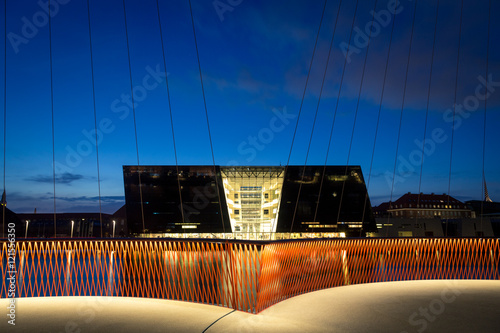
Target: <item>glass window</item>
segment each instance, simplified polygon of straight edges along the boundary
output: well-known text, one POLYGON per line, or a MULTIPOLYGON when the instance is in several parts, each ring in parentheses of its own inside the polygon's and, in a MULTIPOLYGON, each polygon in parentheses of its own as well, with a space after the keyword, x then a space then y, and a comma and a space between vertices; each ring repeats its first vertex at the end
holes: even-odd
POLYGON ((235 215, 239 215, 239 210, 237 209, 233 212, 235 212, 235 215))
POLYGON ((270 194, 266 193, 265 194, 264 198, 267 199, 268 199, 269 195, 270 194))
POLYGON ((235 193, 234 196, 235 199, 238 199, 238 193, 235 193))
POLYGON ((264 215, 268 215, 269 214, 269 210, 268 209, 264 209, 264 215))

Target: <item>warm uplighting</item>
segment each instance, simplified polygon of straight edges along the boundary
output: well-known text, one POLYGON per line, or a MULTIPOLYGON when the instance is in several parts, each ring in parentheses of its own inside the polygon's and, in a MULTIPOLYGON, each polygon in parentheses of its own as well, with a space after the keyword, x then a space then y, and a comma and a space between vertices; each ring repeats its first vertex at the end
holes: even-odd
POLYGON ((27 220, 26 221, 26 225, 25 238, 27 238, 28 229, 29 223, 31 221, 27 220))

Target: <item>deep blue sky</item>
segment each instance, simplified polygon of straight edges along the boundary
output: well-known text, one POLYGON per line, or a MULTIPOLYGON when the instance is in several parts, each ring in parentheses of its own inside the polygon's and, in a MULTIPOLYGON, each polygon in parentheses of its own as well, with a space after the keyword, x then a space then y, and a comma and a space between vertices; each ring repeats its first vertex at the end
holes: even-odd
MULTIPOLYGON (((296 117, 283 126, 273 109, 297 116, 324 1, 231 1, 234 5, 220 16, 211 1, 192 0, 216 163, 222 165, 285 165, 288 158, 296 117), (264 140, 252 154, 251 138, 260 134, 264 140)), ((8 207, 17 212, 53 212, 51 115, 49 57, 49 30, 37 0, 7 1, 7 121, 6 184, 8 207), (27 21, 33 24, 35 15, 40 27, 20 43, 27 21)), ((52 21, 54 107, 57 174, 57 212, 98 211, 98 193, 95 145, 84 134, 94 129, 89 42, 86 0, 60 0, 68 4, 61 5, 52 21)), ((122 0, 91 1, 97 119, 108 130, 100 138, 99 151, 103 212, 113 212, 124 203, 122 165, 137 164, 132 112, 120 98, 130 94, 130 88, 122 0)), ((212 164, 188 2, 184 0, 160 0, 160 6, 179 164, 212 164)), ((484 102, 474 105, 479 76, 486 77, 486 61, 488 1, 465 0, 457 96, 457 103, 471 102, 473 111, 456 116, 457 125, 454 134, 451 195, 461 200, 481 199, 484 102)), ((440 131, 439 142, 433 141, 423 165, 422 192, 447 193, 452 133, 449 109, 453 107, 460 7, 460 1, 441 0, 427 131, 427 138, 440 131)), ((418 192, 421 146, 414 142, 423 140, 425 115, 435 15, 435 1, 420 0, 418 4, 404 109, 393 198, 410 191, 418 192)), ((396 22, 369 190, 373 205, 389 199, 394 165, 414 2, 402 0, 396 22)), ((391 23, 374 34, 371 42, 349 164, 360 164, 368 181, 391 23)), ((140 164, 175 165, 166 91, 164 81, 153 89, 154 79, 150 79, 147 96, 135 96, 140 164)), ((126 1, 134 86, 141 87, 149 71, 164 70, 155 0, 126 1)), ((343 0, 308 164, 324 164, 344 60, 341 47, 348 42, 356 2, 343 0)), ((304 163, 339 0, 329 0, 327 6, 291 158, 290 165, 304 163)), ((347 65, 327 164, 346 164, 365 52, 362 45, 347 65)), ((485 172, 490 196, 500 202, 499 135, 500 84, 490 85, 493 90, 487 101, 485 172)), ((494 82, 500 82, 500 29, 498 23, 500 3, 493 1, 489 61, 489 72, 494 82)), ((374 0, 360 0, 354 25, 362 30, 371 20, 374 0)), ((388 0, 378 0, 377 13, 387 8, 388 0)), ((3 88, 4 71, 1 65, 0 84, 3 88)), ((4 17, 2 4, 0 19, 4 17)))

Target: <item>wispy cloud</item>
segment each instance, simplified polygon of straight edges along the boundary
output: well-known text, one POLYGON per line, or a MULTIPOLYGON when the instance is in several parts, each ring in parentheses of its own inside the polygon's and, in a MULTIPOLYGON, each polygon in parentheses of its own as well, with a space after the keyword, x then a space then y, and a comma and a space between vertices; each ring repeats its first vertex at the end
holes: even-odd
MULTIPOLYGON (((70 185, 74 182, 85 178, 83 175, 70 173, 67 172, 62 174, 55 177, 55 181, 57 184, 63 184, 70 185)), ((38 175, 36 176, 30 177, 25 179, 25 180, 33 182, 44 183, 53 183, 54 181, 54 180, 53 176, 42 175, 38 175)))
MULTIPOLYGON (((69 202, 96 202, 100 201, 98 196, 94 196, 90 197, 89 196, 69 197, 59 197, 58 195, 57 199, 69 202)), ((100 196, 101 202, 106 203, 123 202, 125 201, 125 197, 123 196, 100 196)))
MULTIPOLYGON (((44 213, 53 212, 53 200, 54 198, 52 193, 42 193, 38 194, 34 193, 30 194, 23 194, 19 192, 7 193, 7 197, 8 205, 10 209, 17 213, 32 213, 36 206, 38 213, 44 213)), ((57 203, 57 213, 72 212, 99 212, 99 196, 56 196, 57 203)), ((102 210, 105 213, 113 213, 125 203, 125 196, 101 196, 102 210)))

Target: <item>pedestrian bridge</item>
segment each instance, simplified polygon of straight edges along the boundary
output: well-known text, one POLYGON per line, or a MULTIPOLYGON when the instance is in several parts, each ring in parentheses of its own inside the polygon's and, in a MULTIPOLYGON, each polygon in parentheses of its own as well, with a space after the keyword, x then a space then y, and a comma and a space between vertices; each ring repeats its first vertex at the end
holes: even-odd
MULTIPOLYGON (((6 327, 16 332, 120 332, 124 333, 144 331, 151 332, 269 332, 277 333, 304 332, 356 332, 382 333, 393 332, 403 333, 424 332, 470 332, 497 333, 500 322, 498 311, 500 304, 500 280, 421 280, 416 281, 386 282, 337 287, 308 293, 280 302, 257 314, 252 314, 216 306, 177 301, 141 298, 95 297, 53 297, 23 298, 16 301, 18 310, 15 328, 8 326, 5 321, 0 322, 0 332, 6 327)), ((0 298, 0 308, 6 308, 8 300, 0 298)))

